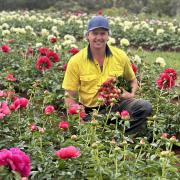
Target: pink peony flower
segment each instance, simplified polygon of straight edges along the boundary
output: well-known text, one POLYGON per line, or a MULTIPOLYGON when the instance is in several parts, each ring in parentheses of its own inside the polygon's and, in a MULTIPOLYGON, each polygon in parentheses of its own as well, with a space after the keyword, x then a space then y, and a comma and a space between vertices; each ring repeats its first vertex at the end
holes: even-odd
POLYGON ((29 100, 25 98, 22 98, 14 97, 14 102, 9 106, 11 110, 16 110, 20 108, 26 108, 28 106, 29 100))
POLYGON ((18 172, 21 176, 22 177, 28 177, 30 174, 30 159, 28 155, 27 155, 22 151, 18 148, 12 148, 8 150, 6 149, 4 149, 0 150, 0 166, 7 166, 13 170, 14 171, 18 172))
POLYGON ((0 97, 3 97, 4 95, 4 91, 2 90, 0 90, 0 97))
POLYGON ((79 104, 74 104, 70 106, 68 110, 68 114, 72 115, 73 114, 78 114, 79 113, 81 108, 79 104))
POLYGON ((62 148, 58 151, 55 152, 55 155, 60 158, 62 159, 75 158, 80 156, 80 151, 73 146, 67 146, 69 147, 62 148))
POLYGON ((6 115, 9 115, 11 112, 8 106, 6 101, 5 101, 1 103, 0 106, 0 113, 2 113, 6 115))
POLYGON ((44 110, 45 114, 49 114, 53 113, 55 109, 54 110, 54 106, 50 105, 46 106, 44 110))
POLYGON ((129 112, 125 110, 123 110, 120 114, 121 118, 125 120, 128 120, 130 117, 129 112))
POLYGON ((4 113, 0 113, 0 119, 2 119, 6 116, 5 115, 4 113))
POLYGON ((66 131, 69 127, 69 123, 66 121, 62 121, 60 122, 59 123, 59 128, 61 128, 65 130, 66 131))
POLYGON ((35 123, 33 123, 29 125, 30 130, 33 132, 37 130, 38 130, 38 129, 35 123))
POLYGON ((161 135, 161 139, 167 139, 169 135, 168 133, 164 133, 161 135))
POLYGON ((6 80, 11 81, 13 82, 17 80, 18 79, 14 78, 15 77, 11 74, 8 74, 5 78, 6 80))
POLYGON ((40 47, 38 50, 38 53, 42 56, 46 56, 49 50, 49 49, 44 47, 40 47))

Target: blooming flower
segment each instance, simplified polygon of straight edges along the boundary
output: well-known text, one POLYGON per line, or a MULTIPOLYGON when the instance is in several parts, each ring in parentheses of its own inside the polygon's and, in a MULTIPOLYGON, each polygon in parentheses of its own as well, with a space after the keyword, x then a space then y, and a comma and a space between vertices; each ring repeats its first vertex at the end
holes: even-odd
POLYGON ((161 139, 167 139, 168 137, 168 133, 164 133, 161 135, 161 139))
POLYGON ((80 151, 76 148, 73 146, 67 146, 69 147, 61 148, 60 150, 55 152, 55 155, 60 158, 62 159, 75 158, 80 156, 80 151))
POLYGON ((54 63, 59 61, 59 58, 58 54, 53 51, 48 51, 46 56, 54 63))
POLYGON ((0 166, 7 166, 12 170, 18 172, 21 176, 22 177, 28 177, 30 174, 30 159, 28 155, 27 155, 22 151, 18 148, 12 148, 8 150, 6 149, 4 149, 0 150, 0 166))
POLYGON ((59 124, 59 128, 61 128, 65 130, 66 131, 69 127, 69 123, 66 121, 61 121, 59 124))
POLYGON ((75 48, 71 48, 69 51, 70 54, 74 55, 78 53, 79 51, 79 49, 75 48))
POLYGON ((30 130, 33 132, 37 130, 38 129, 35 123, 33 123, 29 125, 30 130))
POLYGON ((164 58, 160 57, 157 57, 155 62, 161 66, 161 67, 165 67, 166 64, 164 58))
POLYGON ((14 100, 14 102, 10 105, 10 109, 12 110, 16 110, 20 108, 26 108, 28 106, 29 100, 25 98, 20 98, 16 97, 14 100))
POLYGON ((120 45, 123 46, 129 46, 129 44, 130 44, 128 40, 124 38, 123 37, 120 41, 120 45))
POLYGON ((5 53, 9 53, 10 51, 10 47, 7 45, 2 45, 0 49, 1 49, 1 51, 5 53))
POLYGON ((50 38, 50 42, 52 43, 56 43, 57 41, 57 37, 54 36, 50 38))
POLYGON ((5 78, 6 80, 11 81, 13 82, 17 80, 18 79, 14 78, 15 77, 11 74, 8 74, 5 78))
POLYGON ((176 80, 177 78, 177 73, 174 69, 170 68, 168 68, 164 70, 163 73, 165 73, 169 75, 171 77, 172 77, 173 80, 176 80))
POLYGON ((50 105, 46 106, 44 110, 45 114, 49 114, 53 113, 55 109, 54 110, 54 106, 50 105))
POLYGON ((41 57, 37 60, 35 65, 36 69, 41 71, 45 71, 51 68, 52 67, 52 63, 48 57, 44 56, 42 57, 41 57))
POLYGON ((172 77, 170 77, 167 73, 163 73, 159 76, 161 77, 157 80, 156 79, 156 84, 160 90, 161 89, 164 90, 164 89, 168 89, 172 88, 175 84, 175 82, 172 77))
POLYGON ((125 110, 123 110, 120 114, 121 118, 125 120, 128 120, 130 117, 129 112, 125 110))
POLYGON ((49 50, 49 49, 44 47, 40 47, 38 50, 38 53, 42 56, 46 56, 49 50))

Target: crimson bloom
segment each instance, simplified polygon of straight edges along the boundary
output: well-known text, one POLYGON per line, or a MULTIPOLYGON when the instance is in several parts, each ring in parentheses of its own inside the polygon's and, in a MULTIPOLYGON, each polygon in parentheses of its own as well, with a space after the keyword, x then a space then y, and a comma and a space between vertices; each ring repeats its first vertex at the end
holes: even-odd
POLYGON ((77 48, 71 48, 69 51, 70 54, 74 55, 78 53, 79 51, 79 49, 77 48))
POLYGON ((45 114, 49 114, 53 113, 55 109, 54 110, 54 106, 50 105, 46 106, 44 110, 45 114))
POLYGON ((50 39, 51 44, 52 43, 56 43, 57 41, 57 37, 53 37, 51 38, 50 39))
POLYGON ((48 57, 44 56, 42 57, 41 57, 37 60, 35 65, 36 69, 41 71, 45 71, 51 68, 53 64, 48 57))
POLYGON ((160 76, 160 77, 157 81, 156 79, 156 84, 158 87, 158 88, 162 90, 167 89, 171 89, 175 84, 175 80, 173 80, 173 78, 166 73, 162 73, 160 76))
POLYGON ((60 158, 62 159, 75 158, 80 156, 80 151, 76 148, 73 146, 67 146, 69 147, 61 148, 60 150, 55 152, 55 155, 60 158))
POLYGON ((39 54, 42 56, 46 56, 49 50, 49 49, 44 47, 40 47, 38 50, 39 54))
POLYGON ((47 52, 47 55, 46 55, 53 63, 58 62, 59 62, 59 58, 58 54, 53 51, 51 51, 47 52))
POLYGON ((7 45, 2 45, 1 48, 2 52, 7 53, 11 52, 10 51, 10 47, 7 45))
POLYGON ((8 74, 5 78, 6 80, 11 81, 13 82, 17 80, 18 79, 14 78, 13 74, 8 74))
POLYGON ((131 64, 133 70, 136 76, 137 70, 138 70, 136 65, 135 64, 131 64))
POLYGON ((172 77, 173 80, 176 80, 177 78, 177 73, 174 69, 170 68, 168 68, 164 70, 163 73, 165 73, 169 75, 171 77, 172 77))
POLYGON ((21 176, 22 177, 28 177, 30 174, 30 159, 28 155, 27 155, 22 151, 18 148, 12 148, 8 150, 6 149, 4 149, 0 150, 0 166, 7 166, 12 170, 18 172, 21 176))
POLYGON ((60 122, 59 123, 59 128, 61 128, 65 130, 66 131, 69 127, 69 123, 66 121, 62 121, 60 122))

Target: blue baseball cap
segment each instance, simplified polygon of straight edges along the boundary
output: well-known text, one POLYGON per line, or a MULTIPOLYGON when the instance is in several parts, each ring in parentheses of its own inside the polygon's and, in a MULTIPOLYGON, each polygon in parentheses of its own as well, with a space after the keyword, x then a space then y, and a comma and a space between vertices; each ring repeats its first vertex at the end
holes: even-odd
POLYGON ((90 20, 88 24, 87 31, 88 32, 98 28, 103 28, 107 30, 108 32, 109 30, 109 25, 108 21, 105 17, 101 16, 96 16, 94 17, 90 20))

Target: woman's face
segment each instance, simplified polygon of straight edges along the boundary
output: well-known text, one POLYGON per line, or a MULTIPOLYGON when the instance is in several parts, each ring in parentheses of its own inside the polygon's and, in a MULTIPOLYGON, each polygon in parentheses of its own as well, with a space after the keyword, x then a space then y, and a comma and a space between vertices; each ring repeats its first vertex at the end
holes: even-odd
POLYGON ((106 46, 106 44, 108 40, 109 36, 109 35, 108 31, 103 28, 98 28, 96 29, 95 29, 87 33, 86 38, 90 44, 91 48, 99 49, 107 47, 106 46))

